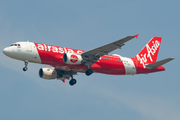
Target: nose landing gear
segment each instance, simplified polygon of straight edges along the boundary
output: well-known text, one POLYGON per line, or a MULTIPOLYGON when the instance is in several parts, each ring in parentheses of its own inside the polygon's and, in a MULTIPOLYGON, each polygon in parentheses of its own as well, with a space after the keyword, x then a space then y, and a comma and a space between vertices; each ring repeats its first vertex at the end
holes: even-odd
POLYGON ((23 71, 27 71, 28 70, 27 66, 28 64, 28 60, 26 60, 24 61, 25 65, 25 68, 24 66, 23 71))

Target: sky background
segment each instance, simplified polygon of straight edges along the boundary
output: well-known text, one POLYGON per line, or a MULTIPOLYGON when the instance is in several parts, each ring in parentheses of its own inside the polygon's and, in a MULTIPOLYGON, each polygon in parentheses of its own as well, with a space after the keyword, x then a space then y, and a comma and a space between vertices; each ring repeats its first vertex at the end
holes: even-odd
POLYGON ((72 87, 67 80, 65 84, 61 81, 57 80, 45 80, 38 77, 38 72, 41 67, 49 67, 49 66, 31 63, 29 63, 27 72, 23 72, 24 62, 9 58, 0 51, 0 120, 34 120, 38 119, 49 120, 100 120, 175 120, 180 120, 180 67, 179 61, 180 57, 179 49, 180 43, 179 35, 180 33, 180 0, 122 0, 92 0, 88 1, 80 0, 30 0, 0 0, 0 50, 17 41, 29 41, 84 50, 89 50, 106 44, 130 35, 140 34, 138 39, 134 39, 126 43, 122 50, 119 49, 112 52, 111 54, 118 54, 125 57, 134 57, 153 36, 157 36, 162 37, 162 41, 159 53, 158 61, 170 57, 174 57, 174 60, 164 65, 167 71, 145 75, 123 76, 115 76, 100 74, 94 74, 88 77, 84 74, 80 73, 75 78, 78 83, 72 87))

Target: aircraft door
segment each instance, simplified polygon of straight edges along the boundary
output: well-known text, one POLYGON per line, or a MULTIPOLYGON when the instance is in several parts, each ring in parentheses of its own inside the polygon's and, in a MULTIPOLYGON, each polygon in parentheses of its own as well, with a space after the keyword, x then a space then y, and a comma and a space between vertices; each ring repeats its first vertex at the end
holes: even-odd
POLYGON ((32 44, 28 42, 27 43, 27 50, 28 52, 32 52, 32 44))

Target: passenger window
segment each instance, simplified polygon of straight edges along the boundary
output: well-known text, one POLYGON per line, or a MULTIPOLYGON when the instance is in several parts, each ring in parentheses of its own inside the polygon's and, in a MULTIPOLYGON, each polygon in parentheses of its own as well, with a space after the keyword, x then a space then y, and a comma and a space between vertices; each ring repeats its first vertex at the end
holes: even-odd
POLYGON ((17 46, 17 44, 14 45, 17 46))

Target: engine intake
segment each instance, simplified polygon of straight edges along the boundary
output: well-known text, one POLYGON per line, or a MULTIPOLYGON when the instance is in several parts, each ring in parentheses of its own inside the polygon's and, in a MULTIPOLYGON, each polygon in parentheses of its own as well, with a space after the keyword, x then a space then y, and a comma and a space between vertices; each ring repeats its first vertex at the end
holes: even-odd
POLYGON ((73 65, 77 65, 81 64, 83 60, 81 56, 81 55, 76 54, 72 53, 66 53, 63 55, 63 59, 64 63, 73 65))
POLYGON ((41 68, 39 71, 39 76, 44 79, 49 79, 47 80, 52 79, 56 79, 58 76, 57 71, 53 68, 41 68))

